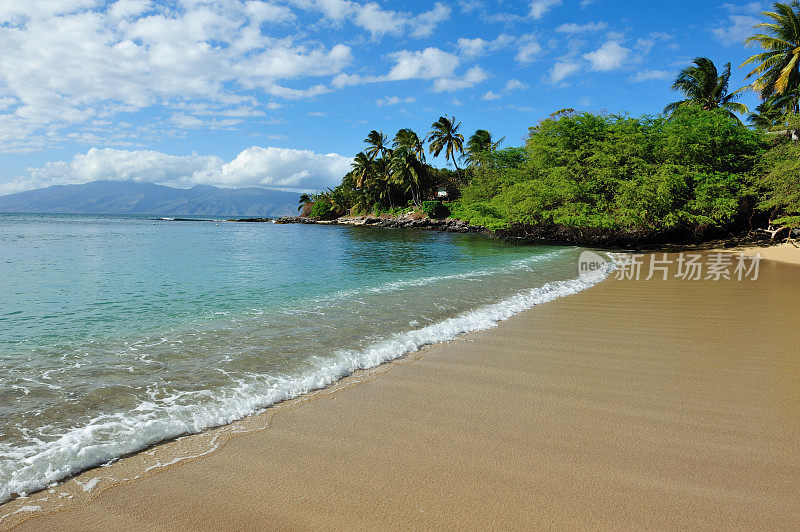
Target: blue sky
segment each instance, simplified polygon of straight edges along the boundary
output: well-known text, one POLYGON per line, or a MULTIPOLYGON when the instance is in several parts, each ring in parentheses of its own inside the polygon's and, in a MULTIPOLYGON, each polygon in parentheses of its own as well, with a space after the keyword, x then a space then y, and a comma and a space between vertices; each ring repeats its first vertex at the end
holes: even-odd
MULTIPOLYGON (((100 2, 95 0, 0 0, 0 193, 99 179, 132 179, 184 187, 198 184, 316 189, 338 183, 370 128, 390 133, 407 126, 423 134, 441 114, 455 115, 466 137, 480 127, 506 139, 504 145, 521 145, 529 127, 559 108, 653 115, 679 97, 668 89, 678 70, 698 56, 708 56, 720 67, 729 60, 734 66, 732 90, 745 84, 741 62, 752 52, 742 44, 767 2, 556 0, 502 1, 450 0, 411 2, 336 0, 197 0, 100 2)), ((759 102, 750 92, 741 99, 752 108, 759 102)))

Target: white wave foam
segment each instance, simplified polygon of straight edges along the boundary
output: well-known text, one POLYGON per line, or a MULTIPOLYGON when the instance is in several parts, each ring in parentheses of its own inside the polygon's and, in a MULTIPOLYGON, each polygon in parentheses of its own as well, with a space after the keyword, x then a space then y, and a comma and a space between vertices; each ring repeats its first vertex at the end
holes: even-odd
MULTIPOLYGON (((120 456, 141 450, 160 441, 230 423, 274 404, 327 386, 359 369, 367 369, 398 358, 428 345, 450 341, 466 333, 491 328, 514 315, 539 304, 582 291, 600 280, 574 280, 558 281, 525 291, 499 303, 488 305, 415 330, 395 334, 360 351, 339 351, 329 358, 315 357, 316 370, 304 374, 276 377, 265 375, 254 376, 215 398, 211 404, 179 404, 173 401, 146 401, 128 412, 97 417, 85 426, 72 429, 55 440, 47 442, 39 441, 23 447, 0 446, 0 503, 5 502, 15 493, 24 494, 47 487, 54 482, 86 469, 105 463, 120 456)), ((608 265, 606 275, 613 270, 613 264, 608 265)), ((198 392, 206 396, 210 391, 198 392)))

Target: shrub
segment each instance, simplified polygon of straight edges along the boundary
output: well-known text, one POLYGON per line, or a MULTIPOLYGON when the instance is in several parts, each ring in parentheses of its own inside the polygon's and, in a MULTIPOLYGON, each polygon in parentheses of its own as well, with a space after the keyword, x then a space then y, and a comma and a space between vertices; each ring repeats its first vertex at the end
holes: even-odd
MULTIPOLYGON (((506 162, 488 160, 474 175, 462 192, 456 215, 476 224, 492 228, 513 224, 534 225, 556 224, 571 227, 606 229, 643 229, 660 231, 732 226, 743 219, 742 207, 747 195, 746 185, 750 174, 764 147, 761 135, 748 129, 724 112, 686 109, 667 117, 602 116, 572 113, 545 120, 531 130, 522 154, 506 162)), ((786 173, 771 172, 771 189, 777 180, 789 186, 791 170, 797 169, 788 162, 792 157, 775 157, 785 162, 786 173)), ((787 213, 791 213, 792 194, 785 192, 779 200, 787 213)))
POLYGON ((449 213, 449 209, 440 201, 423 201, 422 206, 422 210, 424 214, 430 218, 441 218, 446 217, 449 213))
POLYGON ((329 220, 337 218, 338 214, 331 203, 323 200, 315 202, 311 208, 310 217, 319 220, 329 220))

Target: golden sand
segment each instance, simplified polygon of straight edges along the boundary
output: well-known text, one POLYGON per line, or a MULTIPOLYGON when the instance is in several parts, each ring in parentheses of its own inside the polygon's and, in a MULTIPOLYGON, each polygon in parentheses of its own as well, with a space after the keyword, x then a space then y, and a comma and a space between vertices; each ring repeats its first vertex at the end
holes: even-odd
POLYGON ((582 293, 536 307, 487 331, 474 333, 348 381, 333 392, 323 392, 254 417, 269 428, 233 437, 220 449, 204 457, 162 469, 137 480, 112 485, 76 508, 22 520, 20 530, 65 529, 280 529, 454 527, 603 527, 689 527, 800 528, 800 338, 800 268, 765 260, 758 281, 607 281, 582 293))
POLYGON ((747 256, 754 256, 758 254, 764 259, 787 263, 791 264, 800 265, 800 244, 792 243, 783 243, 765 247, 749 247, 731 250, 736 253, 742 253, 747 256))

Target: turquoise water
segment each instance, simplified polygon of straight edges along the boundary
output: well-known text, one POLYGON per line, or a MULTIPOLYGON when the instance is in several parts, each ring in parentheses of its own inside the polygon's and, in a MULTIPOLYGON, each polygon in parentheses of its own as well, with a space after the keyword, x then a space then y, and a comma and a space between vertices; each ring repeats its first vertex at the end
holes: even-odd
POLYGON ((445 341, 470 330, 486 328, 522 309, 589 286, 575 279, 579 248, 514 246, 480 236, 373 228, 255 223, 154 221, 143 217, 64 215, 0 215, 0 500, 43 487, 66 476, 168 438, 228 423, 277 402, 326 385, 359 368, 371 367, 432 343, 445 341))

